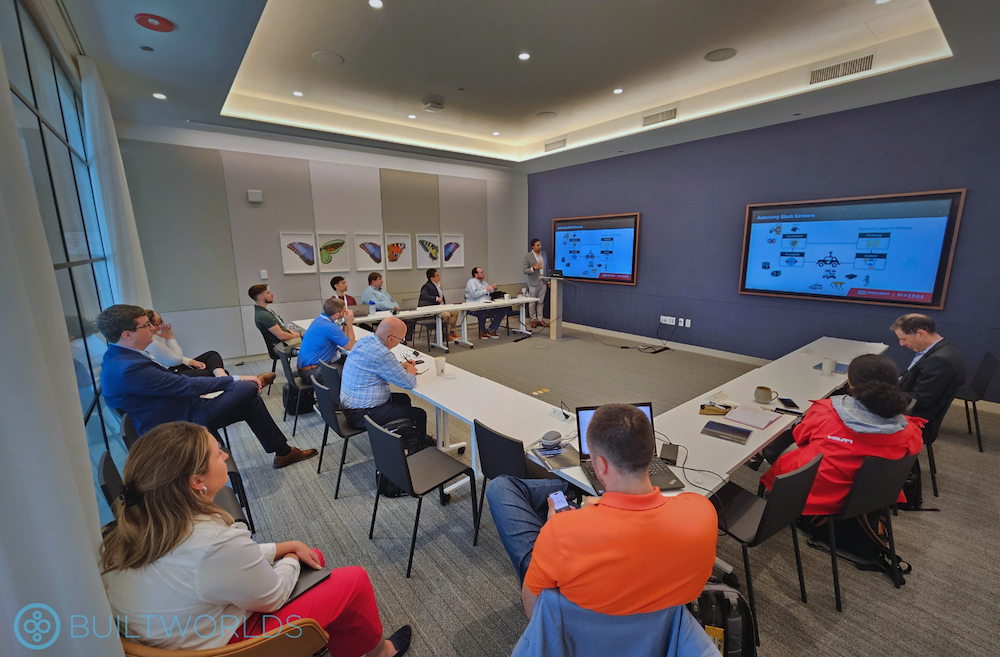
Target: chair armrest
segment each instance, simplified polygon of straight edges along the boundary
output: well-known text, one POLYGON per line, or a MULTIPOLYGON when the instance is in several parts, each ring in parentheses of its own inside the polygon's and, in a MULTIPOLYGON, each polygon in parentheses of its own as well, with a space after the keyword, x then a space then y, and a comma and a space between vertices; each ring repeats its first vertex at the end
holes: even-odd
POLYGON ((292 657, 309 657, 324 647, 329 639, 328 635, 316 621, 310 618, 302 618, 283 625, 279 633, 269 636, 262 636, 216 648, 204 650, 167 650, 145 646, 122 639, 122 644, 126 657, 292 657))

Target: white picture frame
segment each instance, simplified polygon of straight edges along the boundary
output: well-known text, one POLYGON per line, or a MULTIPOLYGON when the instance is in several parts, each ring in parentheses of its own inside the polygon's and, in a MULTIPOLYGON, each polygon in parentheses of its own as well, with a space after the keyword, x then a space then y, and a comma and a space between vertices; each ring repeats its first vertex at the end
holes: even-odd
POLYGON ((316 262, 315 235, 311 233, 289 232, 283 232, 279 234, 283 274, 287 275, 316 273, 316 262))
POLYGON ((384 249, 384 242, 381 234, 355 233, 353 253, 355 257, 355 271, 380 271, 384 269, 385 256, 384 249))
POLYGON ((416 263, 417 269, 439 268, 441 263, 441 239, 439 234, 417 234, 414 249, 416 256, 416 263))
POLYGON ((384 253, 386 270, 408 270, 413 268, 413 251, 412 238, 411 234, 385 233, 384 253))
POLYGON ((441 265, 446 268, 458 268, 465 267, 464 252, 464 235, 460 234, 442 234, 440 254, 441 254, 441 265), (458 246, 451 247, 452 243, 458 246))
POLYGON ((350 254, 351 250, 349 237, 347 233, 321 233, 317 233, 316 252, 320 272, 350 272, 350 254), (327 251, 324 255, 324 247, 328 245, 334 246, 337 241, 343 242, 336 252, 327 251), (325 258, 329 258, 329 262, 324 262, 325 258))

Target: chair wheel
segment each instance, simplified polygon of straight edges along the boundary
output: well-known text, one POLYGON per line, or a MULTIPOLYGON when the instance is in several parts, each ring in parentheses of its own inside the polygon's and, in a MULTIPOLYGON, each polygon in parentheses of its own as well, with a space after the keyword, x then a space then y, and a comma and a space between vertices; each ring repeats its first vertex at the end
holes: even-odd
POLYGON ((457 452, 460 456, 461 455, 465 454, 466 450, 466 447, 458 447, 457 452))
POLYGON ((739 589, 739 578, 733 573, 723 574, 722 579, 723 583, 734 588, 739 589))

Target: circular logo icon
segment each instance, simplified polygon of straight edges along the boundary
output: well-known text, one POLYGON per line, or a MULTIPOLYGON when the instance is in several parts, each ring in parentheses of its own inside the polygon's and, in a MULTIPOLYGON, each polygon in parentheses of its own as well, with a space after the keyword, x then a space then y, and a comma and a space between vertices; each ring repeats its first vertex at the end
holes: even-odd
POLYGON ((41 603, 33 603, 25 606, 19 611, 15 619, 15 634, 19 642, 24 646, 33 650, 42 650, 52 645, 58 638, 61 626, 59 618, 55 611, 49 606, 41 603))

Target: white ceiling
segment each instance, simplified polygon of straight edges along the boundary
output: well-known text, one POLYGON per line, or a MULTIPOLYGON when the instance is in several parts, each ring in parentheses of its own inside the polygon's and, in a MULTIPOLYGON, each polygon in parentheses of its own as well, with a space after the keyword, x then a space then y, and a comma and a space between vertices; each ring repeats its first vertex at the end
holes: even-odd
POLYGON ((1000 77, 1000 48, 994 35, 1000 23, 1000 3, 995 0, 894 0, 878 6, 874 0, 630 0, 616 3, 591 0, 472 2, 465 0, 386 0, 382 10, 373 9, 363 0, 217 0, 140 6, 129 0, 78 0, 64 5, 84 52, 97 60, 119 122, 254 130, 456 159, 496 163, 531 172, 698 138, 831 112, 1000 77), (805 92, 810 68, 866 52, 877 53, 874 74, 805 92), (178 25, 174 32, 162 35, 140 28, 132 19, 137 11, 158 11, 178 25), (664 106, 677 106, 678 120, 654 129, 635 128, 644 112, 664 106), (738 49, 737 57, 719 64, 704 61, 704 53, 724 46, 738 49), (318 64, 310 55, 319 49, 343 55, 344 65, 318 64), (567 149, 538 158, 545 140, 567 136, 567 149), (447 108, 438 114, 423 113, 419 106, 434 98, 447 108), (557 111, 556 119, 537 119, 540 111, 557 111), (152 100, 153 91, 167 94, 168 101, 152 100), (527 63, 516 58, 523 50, 532 53, 527 63))

